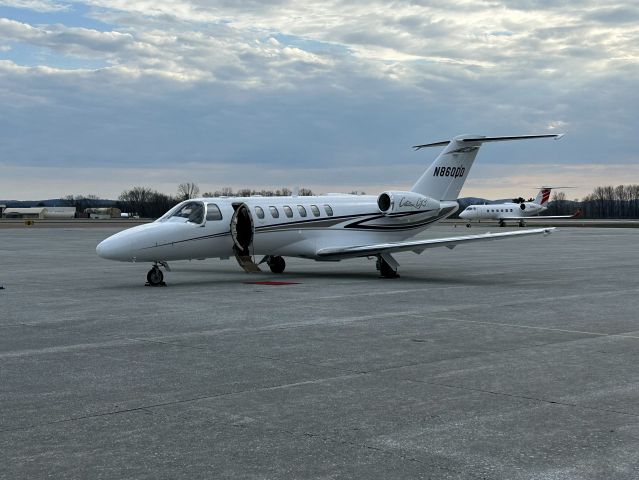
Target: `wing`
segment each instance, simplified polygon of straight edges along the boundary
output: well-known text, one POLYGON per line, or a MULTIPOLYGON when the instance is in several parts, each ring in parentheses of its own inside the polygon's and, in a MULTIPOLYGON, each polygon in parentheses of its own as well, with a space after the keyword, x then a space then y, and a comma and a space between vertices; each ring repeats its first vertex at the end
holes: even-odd
POLYGON ((572 215, 550 216, 544 216, 538 215, 534 216, 516 217, 502 217, 498 220, 514 220, 512 221, 521 220, 538 220, 561 219, 576 218, 581 215, 581 211, 577 211, 572 215))
POLYGON ((479 242, 541 234, 545 236, 551 233, 556 228, 541 228, 539 229, 531 229, 512 232, 492 233, 434 239, 410 241, 406 242, 396 242, 368 245, 324 248, 317 251, 317 255, 318 259, 330 260, 337 260, 358 257, 369 256, 406 251, 412 251, 420 255, 425 249, 445 246, 451 249, 460 244, 479 242))

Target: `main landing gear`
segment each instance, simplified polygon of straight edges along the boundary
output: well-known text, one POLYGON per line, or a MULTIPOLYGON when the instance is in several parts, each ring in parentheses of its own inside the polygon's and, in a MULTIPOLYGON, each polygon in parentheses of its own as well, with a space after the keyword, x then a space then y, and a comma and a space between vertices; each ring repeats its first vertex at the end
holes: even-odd
POLYGON ((166 286, 166 284, 163 280, 164 276, 160 268, 162 265, 168 272, 170 269, 167 262, 159 262, 155 264, 147 274, 147 281, 146 286, 150 286, 154 287, 161 286, 166 286))
POLYGON ((272 256, 268 258, 267 263, 272 273, 279 274, 283 273, 286 267, 286 263, 283 257, 279 256, 272 256))
POLYGON ((382 278, 399 278, 400 276, 397 270, 399 265, 395 259, 389 254, 383 255, 377 255, 376 267, 379 271, 382 278))

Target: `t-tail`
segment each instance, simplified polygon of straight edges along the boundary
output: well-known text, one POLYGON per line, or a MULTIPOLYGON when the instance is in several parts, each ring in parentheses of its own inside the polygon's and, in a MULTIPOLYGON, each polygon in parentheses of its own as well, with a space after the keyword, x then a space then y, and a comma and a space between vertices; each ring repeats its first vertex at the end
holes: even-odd
POLYGON ((417 150, 428 147, 446 146, 440 154, 414 185, 410 191, 441 201, 456 201, 458 196, 469 173, 479 149, 483 143, 491 142, 545 138, 551 138, 560 139, 564 134, 545 134, 537 135, 489 137, 474 135, 460 135, 449 141, 413 146, 417 150))
POLYGON ((534 202, 542 206, 546 206, 546 205, 549 200, 552 188, 553 187, 541 187, 540 190, 535 199, 534 202))
POLYGON ((539 192, 533 201, 536 203, 543 206, 547 206, 548 201, 549 201, 552 189, 556 189, 575 188, 568 186, 541 186, 539 192))

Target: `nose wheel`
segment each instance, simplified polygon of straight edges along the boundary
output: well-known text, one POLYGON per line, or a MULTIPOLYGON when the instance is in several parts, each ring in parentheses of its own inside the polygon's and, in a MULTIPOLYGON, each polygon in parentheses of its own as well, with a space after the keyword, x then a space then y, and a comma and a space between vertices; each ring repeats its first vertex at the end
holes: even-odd
POLYGON ((163 273, 158 265, 154 265, 151 269, 147 274, 147 286, 154 286, 152 287, 161 286, 166 286, 163 280, 163 273))

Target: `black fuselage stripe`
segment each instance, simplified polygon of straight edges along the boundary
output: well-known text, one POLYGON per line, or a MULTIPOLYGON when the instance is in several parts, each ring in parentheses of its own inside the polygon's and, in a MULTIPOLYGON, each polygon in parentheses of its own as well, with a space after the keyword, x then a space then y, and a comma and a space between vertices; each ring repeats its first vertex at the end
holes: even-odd
POLYGON ((210 239, 217 238, 225 236, 230 235, 230 229, 228 232, 224 232, 220 233, 196 237, 191 238, 182 240, 178 240, 165 243, 147 247, 142 249, 148 249, 160 247, 193 241, 210 239))

